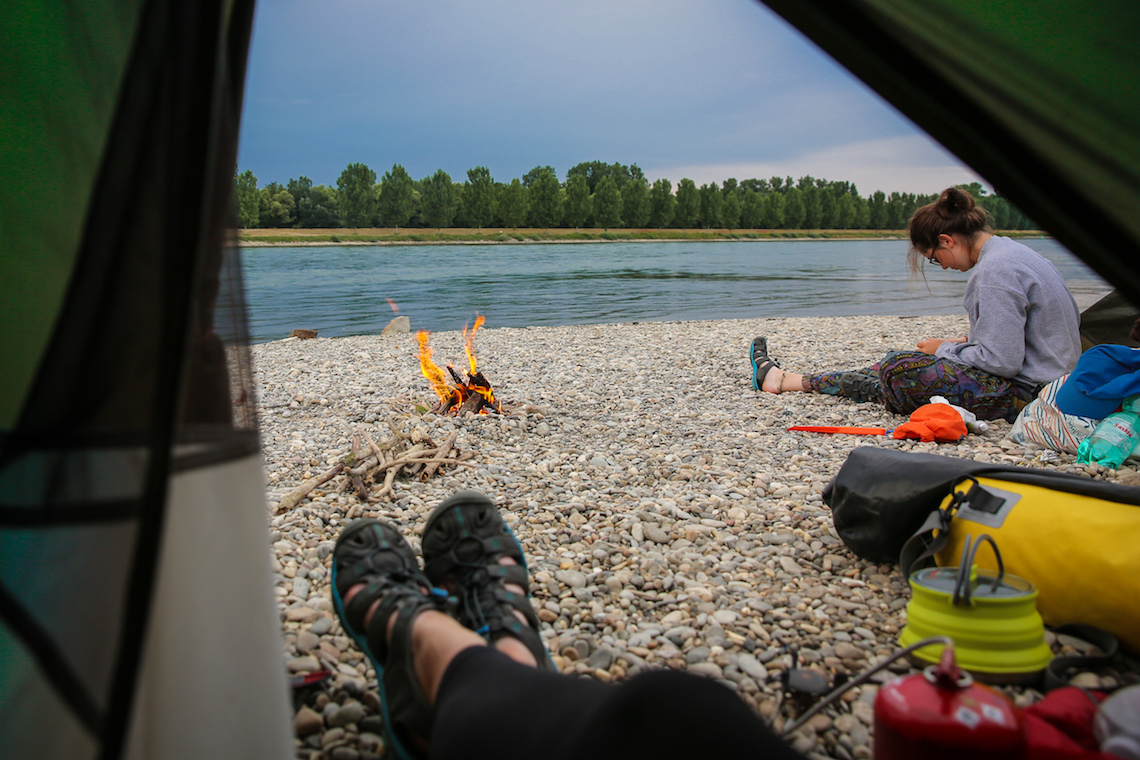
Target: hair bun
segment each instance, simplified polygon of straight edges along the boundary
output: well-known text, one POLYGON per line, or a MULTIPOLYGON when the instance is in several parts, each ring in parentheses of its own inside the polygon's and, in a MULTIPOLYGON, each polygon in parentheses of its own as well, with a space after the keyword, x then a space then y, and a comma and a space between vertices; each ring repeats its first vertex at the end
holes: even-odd
POLYGON ((976 204, 972 195, 968 192, 958 187, 951 187, 942 192, 937 203, 948 211, 959 213, 966 212, 974 208, 976 204))

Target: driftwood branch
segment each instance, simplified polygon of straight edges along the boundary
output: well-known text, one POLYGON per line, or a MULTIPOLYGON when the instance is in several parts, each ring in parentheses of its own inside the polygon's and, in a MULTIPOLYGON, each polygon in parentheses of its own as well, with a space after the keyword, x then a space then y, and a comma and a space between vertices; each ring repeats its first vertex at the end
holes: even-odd
POLYGON ((419 475, 420 481, 427 481, 435 472, 450 452, 457 438, 457 432, 452 432, 451 434, 438 449, 435 455, 430 462, 426 463, 422 471, 419 475))
POLYGON ((308 480, 288 494, 280 501, 275 511, 276 514, 294 507, 313 490, 318 486, 329 481, 343 470, 345 466, 342 462, 316 477, 308 480))
POLYGON ((373 503, 392 497, 398 476, 417 477, 424 482, 444 466, 471 467, 475 466, 465 461, 475 455, 471 452, 460 452, 455 448, 458 432, 453 432, 438 446, 423 431, 404 432, 393 419, 388 419, 392 437, 379 443, 364 430, 354 431, 350 448, 341 461, 315 478, 311 478, 289 493, 278 503, 274 514, 294 508, 317 487, 334 479, 340 474, 344 477, 334 486, 337 493, 354 492, 360 501, 346 510, 346 517, 350 518, 361 514, 361 503, 373 503))

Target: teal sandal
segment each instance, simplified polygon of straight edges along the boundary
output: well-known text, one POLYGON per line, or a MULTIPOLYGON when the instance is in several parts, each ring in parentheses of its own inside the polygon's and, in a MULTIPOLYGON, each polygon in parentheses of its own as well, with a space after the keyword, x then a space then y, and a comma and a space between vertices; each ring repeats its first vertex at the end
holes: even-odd
POLYGON ((426 575, 435 586, 449 588, 459 603, 455 614, 460 623, 477 632, 490 643, 509 635, 523 643, 534 656, 540 669, 556 671, 539 633, 539 622, 529 596, 529 574, 522 548, 490 500, 477 491, 462 491, 445 500, 430 515, 422 535, 422 545, 426 575), (506 584, 516 584, 525 591, 522 595, 506 589, 506 584), (517 564, 501 565, 498 560, 503 557, 512 557, 517 564), (516 610, 527 620, 526 625, 515 616, 516 610))
POLYGON ((780 368, 779 362, 768 355, 767 350, 767 342, 765 337, 757 337, 751 342, 749 350, 749 358, 752 369, 752 386, 754 390, 761 392, 764 380, 769 372, 774 368, 780 368))
POLYGON ((434 587, 420 569, 412 549, 392 524, 372 519, 363 519, 350 524, 338 537, 333 553, 332 574, 332 594, 336 611, 343 628, 369 658, 376 672, 387 745, 400 760, 418 760, 425 755, 409 741, 413 735, 429 740, 432 726, 432 711, 415 676, 411 650, 412 624, 417 615, 426 610, 450 611, 451 603, 446 593, 434 587), (343 600, 348 590, 361 582, 366 585, 346 605, 343 600), (364 622, 368 609, 379 599, 380 603, 366 631, 364 622), (393 614, 396 619, 389 641, 386 633, 393 614))

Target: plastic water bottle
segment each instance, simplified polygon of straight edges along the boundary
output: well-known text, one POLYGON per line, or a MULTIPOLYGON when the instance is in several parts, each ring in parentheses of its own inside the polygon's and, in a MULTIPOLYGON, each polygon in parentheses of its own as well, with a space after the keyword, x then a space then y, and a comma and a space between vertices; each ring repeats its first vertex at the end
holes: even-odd
POLYGON ((1111 469, 1119 468, 1132 453, 1140 441, 1140 415, 1132 411, 1122 411, 1111 414, 1103 419, 1089 436, 1079 444, 1077 462, 1082 464, 1095 463, 1111 469))

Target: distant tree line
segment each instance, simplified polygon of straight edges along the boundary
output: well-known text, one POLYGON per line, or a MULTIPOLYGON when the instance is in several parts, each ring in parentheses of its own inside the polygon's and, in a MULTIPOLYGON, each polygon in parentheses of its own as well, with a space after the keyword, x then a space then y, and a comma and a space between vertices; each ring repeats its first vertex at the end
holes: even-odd
MULTIPOLYGON (((730 180, 698 186, 692 179, 682 178, 675 188, 667 178, 649 183, 639 166, 593 161, 572 166, 561 183, 552 166, 537 166, 521 178, 498 183, 485 166, 467 170, 467 182, 456 182, 443 170, 416 181, 397 163, 377 181, 376 173, 363 163, 348 164, 333 187, 313 184, 309 178, 290 179, 285 186, 273 182, 261 188, 250 170, 234 175, 240 227, 246 228, 507 228, 524 227, 730 229, 845 229, 896 230, 904 228, 915 209, 934 200, 937 195, 877 191, 863 198, 852 183, 812 177, 730 180)), ((1033 229, 1036 225, 1002 196, 987 194, 979 183, 965 186, 991 215, 994 228, 1004 230, 1033 229)))

